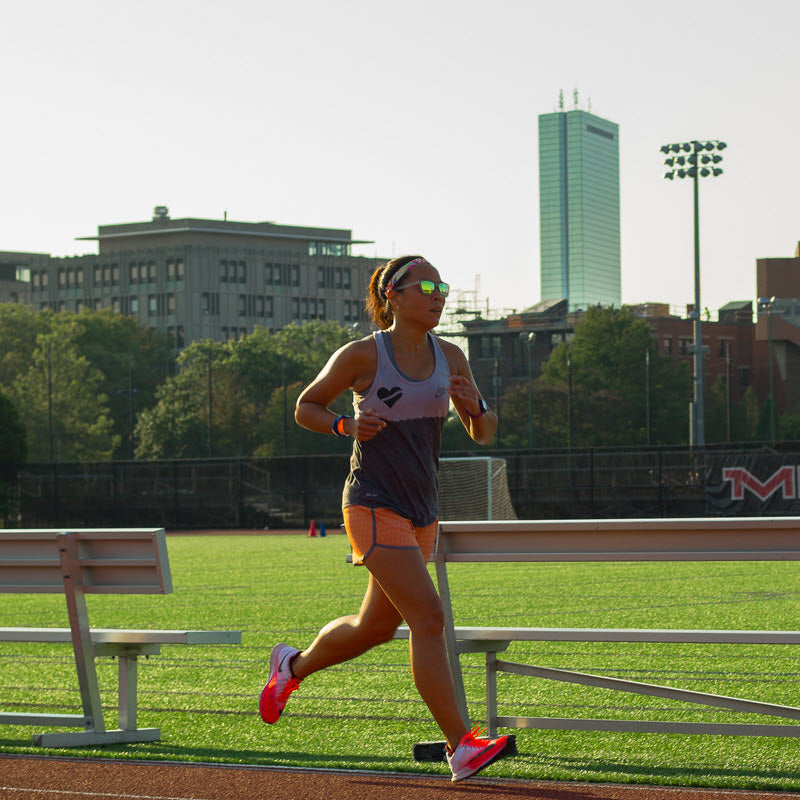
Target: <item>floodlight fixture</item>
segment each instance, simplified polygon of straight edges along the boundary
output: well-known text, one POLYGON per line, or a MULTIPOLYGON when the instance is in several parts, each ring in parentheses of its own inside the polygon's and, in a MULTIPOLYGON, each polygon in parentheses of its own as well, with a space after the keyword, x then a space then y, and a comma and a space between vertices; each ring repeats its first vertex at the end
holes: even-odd
POLYGON ((722 161, 722 156, 718 154, 727 147, 726 143, 718 140, 693 141, 662 145, 660 149, 663 154, 678 153, 686 153, 690 155, 669 156, 664 163, 669 169, 664 175, 665 179, 673 180, 677 176, 680 180, 687 177, 693 180, 694 210, 694 307, 696 311, 691 317, 693 327, 694 395, 691 407, 690 445, 695 446, 705 446, 704 381, 704 374, 701 316, 697 311, 701 308, 700 293, 699 224, 699 178, 717 177, 723 173, 722 168, 699 165, 718 164, 722 161), (676 164, 681 168, 673 169, 676 164), (688 169, 682 168, 688 164, 688 169))

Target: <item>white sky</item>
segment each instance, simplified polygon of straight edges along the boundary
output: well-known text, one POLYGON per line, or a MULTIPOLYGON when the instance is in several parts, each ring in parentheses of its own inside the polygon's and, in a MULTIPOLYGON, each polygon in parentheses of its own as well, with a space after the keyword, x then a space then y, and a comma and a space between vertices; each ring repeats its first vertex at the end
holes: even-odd
POLYGON ((96 233, 97 225, 148 220, 156 204, 168 205, 172 217, 222 218, 353 229, 354 237, 376 241, 356 252, 377 257, 423 252, 456 288, 471 290, 480 275, 480 294, 495 308, 523 308, 539 301, 537 116, 555 110, 560 88, 570 108, 575 87, 585 108, 620 125, 623 302, 659 301, 681 306, 693 300, 692 181, 664 181, 661 144, 694 139, 720 139, 728 143, 721 177, 700 183, 702 303, 714 311, 726 301, 755 298, 755 259, 768 256, 793 256, 800 234, 799 155, 792 142, 800 129, 798 35, 800 4, 795 0, 740 0, 739 4, 598 0, 280 0, 136 0, 29 0, 3 3, 0 57, 0 248, 65 255, 92 252, 93 243, 74 239, 96 233))

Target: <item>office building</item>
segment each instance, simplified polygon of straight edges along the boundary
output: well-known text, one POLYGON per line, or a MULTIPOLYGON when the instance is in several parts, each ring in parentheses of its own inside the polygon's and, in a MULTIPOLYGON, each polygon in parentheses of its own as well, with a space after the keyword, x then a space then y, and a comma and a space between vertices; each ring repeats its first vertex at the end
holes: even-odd
POLYGON ((594 305, 621 305, 620 227, 619 152, 618 126, 614 123, 578 109, 541 115, 539 121, 540 251, 541 300, 567 299, 570 312, 594 305))
POLYGON ((98 254, 56 258, 45 254, 0 252, 0 267, 16 279, 13 296, 10 283, 0 300, 32 303, 35 308, 74 311, 107 308, 136 317, 146 326, 165 331, 177 350, 198 339, 226 340, 239 338, 259 326, 277 330, 290 323, 312 320, 334 320, 346 325, 367 324, 362 300, 371 272, 384 260, 351 255, 351 245, 369 243, 353 240, 350 230, 203 219, 170 219, 167 208, 158 206, 151 221, 99 226, 97 235, 80 238, 98 242, 98 254))

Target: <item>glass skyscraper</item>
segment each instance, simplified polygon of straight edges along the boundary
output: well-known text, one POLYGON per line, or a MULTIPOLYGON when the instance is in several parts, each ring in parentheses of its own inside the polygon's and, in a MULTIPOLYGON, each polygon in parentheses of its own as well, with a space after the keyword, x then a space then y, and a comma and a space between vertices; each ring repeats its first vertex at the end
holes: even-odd
POLYGON ((553 112, 539 116, 539 149, 541 300, 567 298, 570 310, 584 309, 592 305, 621 306, 619 154, 618 125, 581 110, 553 112))

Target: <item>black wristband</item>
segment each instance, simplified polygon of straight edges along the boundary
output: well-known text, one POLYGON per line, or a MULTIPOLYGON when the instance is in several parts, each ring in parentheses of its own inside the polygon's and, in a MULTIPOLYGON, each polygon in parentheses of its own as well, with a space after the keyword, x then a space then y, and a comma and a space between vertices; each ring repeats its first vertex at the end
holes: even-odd
POLYGON ((482 397, 479 396, 478 399, 479 413, 473 415, 468 410, 467 412, 471 419, 476 419, 484 415, 488 411, 488 407, 482 397))

